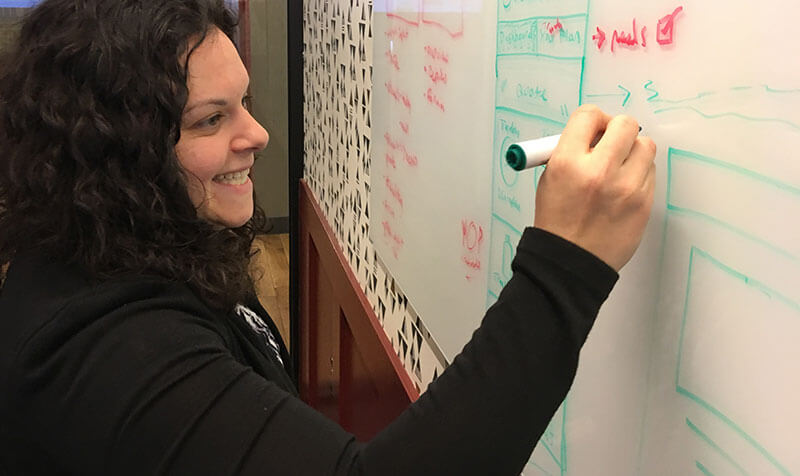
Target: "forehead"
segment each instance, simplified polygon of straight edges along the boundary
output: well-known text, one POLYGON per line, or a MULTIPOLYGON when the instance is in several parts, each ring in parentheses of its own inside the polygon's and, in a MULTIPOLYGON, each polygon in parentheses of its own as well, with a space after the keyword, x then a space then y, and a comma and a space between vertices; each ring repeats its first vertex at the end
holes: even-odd
POLYGON ((187 85, 191 97, 222 93, 221 89, 234 88, 246 88, 249 81, 247 72, 232 41, 219 29, 215 28, 210 31, 206 37, 194 50, 189 57, 187 85))

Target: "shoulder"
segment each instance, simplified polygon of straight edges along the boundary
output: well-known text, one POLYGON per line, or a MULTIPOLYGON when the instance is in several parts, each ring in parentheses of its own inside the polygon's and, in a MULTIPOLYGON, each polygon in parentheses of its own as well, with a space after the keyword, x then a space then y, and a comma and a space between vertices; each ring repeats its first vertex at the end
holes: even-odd
POLYGON ((99 281, 92 280, 78 268, 60 264, 50 263, 36 257, 23 257, 12 262, 0 299, 0 350, 0 378, 14 372, 46 367, 57 360, 59 355, 77 359, 84 358, 101 349, 105 352, 115 351, 119 354, 155 352, 171 345, 195 346, 200 345, 221 349, 228 347, 226 328, 220 316, 203 304, 185 285, 154 277, 138 276, 122 277, 99 281))

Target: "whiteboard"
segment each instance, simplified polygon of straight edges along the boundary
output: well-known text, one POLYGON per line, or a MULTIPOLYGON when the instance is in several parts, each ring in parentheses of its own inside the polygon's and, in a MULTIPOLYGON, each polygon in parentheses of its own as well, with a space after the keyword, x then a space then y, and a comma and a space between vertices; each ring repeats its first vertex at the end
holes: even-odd
POLYGON ((582 103, 596 103, 609 113, 634 115, 658 145, 655 207, 639 251, 624 269, 583 350, 575 383, 525 469, 525 475, 655 475, 698 474, 800 475, 800 253, 800 37, 796 34, 800 5, 788 0, 755 2, 708 0, 630 2, 621 0, 375 0, 374 7, 373 86, 370 233, 378 253, 448 359, 457 355, 510 275, 510 261, 523 228, 533 223, 535 189, 542 170, 515 173, 503 163, 504 150, 512 142, 559 133, 571 112, 582 103))

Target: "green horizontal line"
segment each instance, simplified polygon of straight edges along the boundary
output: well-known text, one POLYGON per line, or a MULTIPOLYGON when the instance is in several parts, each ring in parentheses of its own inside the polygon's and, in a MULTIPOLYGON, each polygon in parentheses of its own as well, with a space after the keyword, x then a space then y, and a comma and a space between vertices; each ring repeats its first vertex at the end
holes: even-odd
POLYGON ((528 22, 535 21, 542 19, 565 19, 584 18, 588 15, 584 13, 577 13, 579 14, 574 14, 559 16, 542 16, 530 17, 518 20, 499 20, 498 25, 528 22))
POLYGON ((505 112, 524 117, 524 118, 538 120, 549 124, 558 126, 562 128, 565 127, 566 123, 557 121, 546 117, 522 111, 512 108, 504 106, 496 106, 494 110, 505 112))
POLYGON ((544 58, 558 60, 569 61, 573 61, 577 62, 582 61, 583 57, 568 57, 549 55, 541 53, 527 52, 521 53, 497 53, 497 58, 506 57, 529 57, 544 58))

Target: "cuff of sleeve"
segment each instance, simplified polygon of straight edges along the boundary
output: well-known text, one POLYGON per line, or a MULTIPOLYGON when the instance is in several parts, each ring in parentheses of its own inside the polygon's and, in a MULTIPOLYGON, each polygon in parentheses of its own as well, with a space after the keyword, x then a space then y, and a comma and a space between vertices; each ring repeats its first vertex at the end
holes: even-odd
POLYGON ((528 227, 524 231, 517 248, 517 256, 530 254, 547 261, 583 281, 595 297, 601 300, 605 300, 616 283, 619 277, 618 273, 606 263, 588 251, 569 241, 559 236, 538 228, 528 227))

